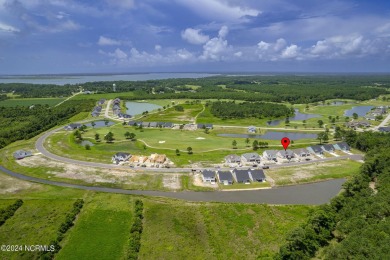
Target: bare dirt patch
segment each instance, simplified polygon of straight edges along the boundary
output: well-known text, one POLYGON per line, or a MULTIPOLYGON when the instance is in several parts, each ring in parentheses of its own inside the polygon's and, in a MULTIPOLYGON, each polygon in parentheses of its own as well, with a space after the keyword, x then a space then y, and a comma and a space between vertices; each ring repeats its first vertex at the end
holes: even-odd
POLYGON ((2 194, 17 193, 21 191, 35 189, 39 189, 40 185, 20 180, 4 175, 0 174, 0 194, 2 194))
POLYGON ((202 179, 201 174, 195 174, 192 179, 193 180, 193 184, 194 186, 207 187, 216 188, 214 189, 218 188, 218 184, 217 183, 213 184, 209 183, 204 183, 202 179))
POLYGON ((178 174, 174 174, 172 175, 164 175, 163 178, 163 186, 171 190, 179 190, 181 188, 180 177, 178 174))

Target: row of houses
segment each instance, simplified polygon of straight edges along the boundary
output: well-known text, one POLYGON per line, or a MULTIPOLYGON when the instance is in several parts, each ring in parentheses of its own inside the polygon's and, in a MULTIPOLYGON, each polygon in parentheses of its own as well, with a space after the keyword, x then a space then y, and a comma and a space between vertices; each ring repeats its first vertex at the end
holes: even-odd
POLYGON ((141 126, 147 128, 171 128, 175 125, 173 123, 169 122, 150 122, 134 121, 130 121, 129 120, 128 125, 133 126, 141 126))
POLYGON ((92 117, 98 117, 100 114, 102 110, 102 106, 105 102, 107 100, 103 99, 101 99, 98 101, 98 105, 94 107, 94 108, 91 113, 92 117))
POLYGON ((371 123, 370 122, 363 120, 365 121, 358 121, 348 122, 345 124, 347 128, 353 128, 351 129, 362 128, 366 128, 371 126, 371 123))
POLYGON ((121 111, 120 104, 121 100, 119 98, 115 98, 113 101, 112 110, 113 110, 113 114, 119 117, 119 118, 123 118, 123 119, 127 118, 127 119, 132 117, 132 116, 125 113, 122 113, 121 111))
POLYGON ((219 182, 220 184, 229 185, 233 184, 234 182, 241 183, 262 182, 267 181, 263 170, 259 169, 250 169, 246 170, 242 169, 235 169, 231 171, 219 171, 205 170, 201 172, 202 179, 204 183, 209 183, 213 184, 219 182))
POLYGON ((121 162, 129 162, 133 164, 142 164, 146 163, 155 164, 164 164, 167 160, 167 158, 165 154, 151 154, 150 156, 146 156, 132 155, 129 153, 121 152, 117 152, 119 153, 114 154, 112 158, 113 163, 119 164, 121 162))
POLYGON ((238 164, 259 163, 263 160, 273 161, 277 161, 279 159, 291 159, 295 158, 302 159, 308 158, 312 155, 321 155, 325 152, 332 153, 336 150, 347 152, 351 150, 348 144, 344 142, 333 144, 315 145, 305 148, 292 149, 282 150, 265 150, 261 156, 257 153, 245 153, 240 156, 233 154, 225 157, 225 162, 228 164, 238 164))
POLYGON ((386 126, 388 127, 380 127, 379 126, 378 131, 386 133, 389 133, 390 131, 390 126, 386 126))

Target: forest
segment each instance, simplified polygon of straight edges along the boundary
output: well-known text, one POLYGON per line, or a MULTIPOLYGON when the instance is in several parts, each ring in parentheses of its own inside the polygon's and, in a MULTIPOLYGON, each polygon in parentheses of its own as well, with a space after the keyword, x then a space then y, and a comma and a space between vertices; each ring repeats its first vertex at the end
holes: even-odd
POLYGON ((80 101, 72 100, 55 107, 50 107, 47 105, 36 105, 32 108, 26 107, 0 107, 0 149, 17 140, 29 139, 57 125, 64 124, 66 120, 81 112, 87 112, 91 111, 95 104, 95 100, 82 100, 80 101))
POLYGON ((217 117, 226 119, 231 118, 267 118, 284 117, 288 117, 294 115, 294 109, 293 109, 281 104, 277 104, 260 102, 253 102, 235 103, 234 101, 230 102, 222 102, 212 102, 210 111, 213 115, 217 117))
MULTIPOLYGON (((124 96, 123 99, 205 99, 205 97, 212 99, 226 99, 250 101, 267 101, 276 102, 307 103, 322 101, 328 99, 347 99, 364 100, 371 99, 386 93, 386 89, 390 87, 390 77, 385 75, 351 75, 347 76, 335 75, 312 75, 300 76, 286 75, 264 76, 234 76, 223 75, 211 77, 192 79, 173 79, 138 81, 116 81, 116 92, 127 92, 134 91, 135 95, 128 97, 124 96), (188 86, 199 86, 196 90, 188 86)), ((16 83, 0 84, 0 90, 4 93, 14 93, 22 98, 41 97, 61 97, 68 96, 80 90, 79 86, 86 90, 102 93, 113 93, 112 82, 90 82, 84 84, 57 86, 59 85, 29 84, 16 83)))
POLYGON ((365 162, 361 168, 360 172, 344 184, 344 192, 332 199, 330 204, 323 205, 311 212, 308 222, 292 232, 288 237, 288 242, 281 247, 276 259, 310 259, 316 255, 326 259, 388 259, 389 254, 390 234, 390 134, 385 134, 368 132, 358 133, 351 131, 344 131, 343 136, 351 146, 366 151, 365 162))

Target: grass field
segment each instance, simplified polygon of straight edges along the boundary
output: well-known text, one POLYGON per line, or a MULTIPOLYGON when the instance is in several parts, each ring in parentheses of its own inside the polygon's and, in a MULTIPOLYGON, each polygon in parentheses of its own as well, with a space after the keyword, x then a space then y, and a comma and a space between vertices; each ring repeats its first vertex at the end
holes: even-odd
MULTIPOLYGON (((251 259, 271 257, 285 241, 286 234, 305 220, 310 206, 276 206, 230 203, 197 203, 154 197, 142 197, 144 204, 144 230, 141 241, 140 259, 235 259, 240 258, 251 259)), ((0 229, 0 244, 45 244, 55 237, 59 225, 62 221, 67 210, 71 209, 75 199, 82 198, 86 201, 74 225, 66 234, 61 244, 63 247, 57 255, 57 259, 126 259, 130 226, 132 222, 133 202, 136 196, 101 193, 37 184, 33 187, 21 188, 17 191, 8 192, 5 188, 0 188, 0 206, 20 198, 26 202, 0 229)), ((0 259, 33 259, 35 255, 0 252, 0 259)), ((0 173, 0 182, 10 178, 19 185, 27 182, 18 180, 0 173)))
POLYGON ((111 194, 91 194, 88 198, 74 228, 69 231, 61 246, 63 247, 57 256, 56 259, 91 259, 120 259, 125 256, 129 245, 128 241, 130 232, 130 227, 132 223, 132 197, 123 195, 111 194))
POLYGON ((165 122, 180 123, 184 124, 185 123, 189 123, 195 121, 195 119, 196 115, 200 113, 204 107, 200 104, 196 104, 192 105, 188 104, 180 104, 184 109, 184 111, 176 111, 174 107, 172 107, 164 111, 152 114, 142 118, 143 121, 154 122, 158 122, 162 121, 165 122))
POLYGON ((362 164, 358 162, 350 160, 337 160, 339 161, 324 162, 306 165, 302 165, 298 167, 294 166, 275 169, 266 170, 266 178, 270 177, 276 185, 281 185, 303 183, 329 179, 349 177, 358 172, 360 167, 362 164))
POLYGON ((285 235, 292 229, 304 221, 310 207, 302 206, 281 206, 249 205, 214 203, 186 203, 171 201, 163 199, 157 200, 146 199, 144 203, 145 207, 144 230, 141 242, 142 243, 139 259, 252 259, 270 257, 277 251, 279 246, 284 242, 285 235))
POLYGON ((7 107, 26 106, 37 105, 37 104, 53 106, 56 105, 66 99, 64 98, 27 98, 25 99, 9 99, 2 101, 0 101, 0 107, 2 106, 7 107))
MULTIPOLYGON (((55 200, 24 200, 24 204, 17 210, 14 216, 7 220, 5 224, 0 227, 0 238, 1 244, 12 245, 48 245, 51 241, 56 239, 58 228, 65 219, 65 214, 72 209, 73 199, 67 199, 61 200, 57 199, 55 200)), ((0 259, 20 259, 32 259, 37 258, 39 252, 8 252, 0 251, 0 259)))

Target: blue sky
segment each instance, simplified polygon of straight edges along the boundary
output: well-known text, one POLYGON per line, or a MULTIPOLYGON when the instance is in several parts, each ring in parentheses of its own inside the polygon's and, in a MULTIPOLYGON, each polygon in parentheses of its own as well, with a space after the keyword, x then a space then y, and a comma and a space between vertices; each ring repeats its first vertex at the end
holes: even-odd
POLYGON ((105 72, 185 72, 189 71, 218 72, 390 72, 390 1, 386 0, 293 0, 98 0, 94 1, 80 0, 0 0, 0 74, 92 73, 105 72))

